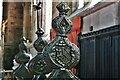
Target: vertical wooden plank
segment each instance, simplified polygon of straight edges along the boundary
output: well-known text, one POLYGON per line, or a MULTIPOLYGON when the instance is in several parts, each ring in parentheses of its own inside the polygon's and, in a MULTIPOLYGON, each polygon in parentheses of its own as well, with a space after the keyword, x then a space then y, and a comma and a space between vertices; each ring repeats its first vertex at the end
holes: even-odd
MULTIPOLYGON (((119 34, 118 41, 118 57, 120 57, 120 36, 119 34)), ((118 58, 118 75, 119 77, 117 78, 120 78, 120 58, 118 58)))
POLYGON ((84 65, 85 63, 84 68, 84 78, 87 78, 87 70, 86 72, 87 68, 87 59, 86 61, 87 55, 87 50, 84 50, 89 48, 86 48, 87 44, 87 40, 86 38, 84 45, 84 49, 83 47, 84 51, 84 65))
MULTIPOLYGON (((118 36, 113 36, 113 38, 112 38, 112 56, 114 54, 114 62, 112 63, 112 70, 113 72, 112 72, 112 78, 118 78, 118 57, 119 57, 118 48, 119 46, 118 46, 118 36)), ((113 57, 113 56, 112 57, 113 57)), ((112 59, 113 60, 113 59, 112 59)))
POLYGON ((99 75, 100 78, 104 78, 104 70, 105 62, 104 64, 105 57, 104 50, 105 52, 104 48, 105 50, 104 41, 101 37, 100 42, 100 47, 99 54, 100 58, 99 67, 99 73, 100 77, 99 75))
POLYGON ((94 38, 90 39, 83 39, 81 42, 81 59, 80 72, 81 76, 80 77, 84 79, 85 78, 89 78, 87 79, 91 78, 94 78, 95 76, 95 51, 94 53, 95 46, 95 42, 94 38))
POLYGON ((104 74, 105 72, 105 77, 103 78, 110 78, 111 77, 110 74, 110 50, 109 52, 110 48, 109 36, 104 39, 105 40, 104 44, 105 48, 105 54, 104 52, 105 56, 105 71, 104 74))
POLYGON ((85 78, 85 50, 86 40, 81 40, 81 54, 80 67, 80 78, 85 78))
POLYGON ((95 66, 93 65, 95 65, 94 60, 95 62, 95 55, 94 51, 95 47, 95 42, 94 38, 90 40, 89 39, 88 47, 89 45, 88 54, 89 54, 88 57, 89 61, 88 59, 89 64, 88 62, 89 68, 88 67, 89 78, 94 78, 95 77, 94 73, 95 75, 95 71, 93 70, 95 70, 95 66))

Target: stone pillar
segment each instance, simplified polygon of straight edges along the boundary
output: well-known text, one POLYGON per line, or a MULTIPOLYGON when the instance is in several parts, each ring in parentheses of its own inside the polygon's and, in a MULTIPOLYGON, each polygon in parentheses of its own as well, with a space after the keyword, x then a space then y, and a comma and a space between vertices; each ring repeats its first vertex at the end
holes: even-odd
POLYGON ((18 53, 19 49, 18 51, 18 45, 19 41, 22 36, 23 30, 22 32, 23 26, 23 11, 22 4, 21 2, 17 3, 19 2, 8 2, 8 10, 7 14, 8 13, 7 15, 8 23, 6 32, 5 36, 6 34, 5 43, 5 53, 4 58, 5 56, 4 61, 4 68, 7 69, 12 69, 13 63, 13 59, 15 54, 18 53))
POLYGON ((42 13, 43 14, 42 19, 42 27, 44 30, 46 35, 47 34, 48 35, 47 40, 50 40, 50 32, 52 19, 52 0, 45 0, 47 1, 43 2, 42 13))
MULTIPOLYGON (((33 7, 33 5, 36 5, 36 1, 35 3, 34 0, 32 0, 31 5, 31 13, 32 11, 31 16, 31 35, 32 43, 34 43, 34 42, 37 38, 36 32, 37 30, 37 16, 36 12, 33 7)), ((36 48, 32 48, 31 51, 33 58, 36 54, 37 56, 37 51, 34 49, 36 48)))
POLYGON ((23 36, 27 37, 25 38, 31 41, 31 2, 24 2, 23 5, 24 10, 23 13, 23 36))
MULTIPOLYGON (((3 25, 0 25, 0 36, 1 34, 0 41, 0 72, 3 68, 3 57, 2 57, 4 53, 3 54, 4 50, 4 48, 3 45, 4 47, 3 43, 5 42, 2 42, 3 40, 2 36, 3 37, 2 33, 2 29, 3 25)), ((5 4, 1 3, 0 4, 1 9, 0 12, 0 24, 2 24, 2 20, 4 20, 3 17, 3 11, 2 13, 3 9, 3 5, 5 4)), ((0 73, 0 75, 3 75, 1 73, 0 73)), ((1 78, 2 76, 0 76, 1 78)))

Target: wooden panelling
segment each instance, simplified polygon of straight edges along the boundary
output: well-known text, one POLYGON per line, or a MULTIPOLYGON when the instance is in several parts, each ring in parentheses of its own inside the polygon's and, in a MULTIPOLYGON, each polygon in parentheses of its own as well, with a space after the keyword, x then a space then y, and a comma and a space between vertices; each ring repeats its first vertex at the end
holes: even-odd
POLYGON ((106 78, 104 79, 109 78, 113 78, 111 79, 115 78, 118 79, 120 75, 120 68, 119 70, 120 64, 120 58, 119 60, 120 54, 120 26, 118 25, 114 26, 108 28, 93 32, 86 34, 84 34, 80 35, 80 37, 78 41, 80 44, 81 55, 81 59, 79 68, 80 68, 79 74, 79 78, 83 79, 92 78, 101 78, 99 79, 106 78))

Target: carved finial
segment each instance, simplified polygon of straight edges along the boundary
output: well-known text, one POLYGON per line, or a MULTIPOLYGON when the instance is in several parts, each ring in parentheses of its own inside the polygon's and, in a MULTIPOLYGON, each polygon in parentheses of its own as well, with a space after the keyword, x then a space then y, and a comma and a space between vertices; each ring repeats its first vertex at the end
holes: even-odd
MULTIPOLYGON (((59 10, 59 16, 58 16, 54 19, 53 19, 52 23, 52 27, 55 29, 57 36, 49 45, 50 46, 46 46, 43 52, 44 54, 48 53, 48 54, 50 58, 50 60, 48 60, 47 59, 47 63, 51 60, 52 61, 48 63, 50 63, 55 64, 51 66, 57 66, 57 68, 52 67, 54 68, 53 69, 50 75, 47 80, 54 80, 58 79, 63 80, 69 79, 70 80, 80 80, 68 69, 70 69, 75 66, 79 62, 80 58, 80 52, 78 47, 74 44, 68 40, 67 35, 70 31, 72 27, 72 24, 70 20, 66 15, 66 14, 70 8, 68 7, 66 3, 62 2, 57 5, 58 12, 59 10)), ((46 60, 46 58, 44 59, 46 60)))
POLYGON ((20 40, 19 49, 20 51, 19 52, 15 57, 16 62, 20 64, 24 63, 24 64, 28 62, 30 58, 30 56, 26 53, 27 51, 26 41, 27 41, 25 37, 22 37, 20 40))
POLYGON ((67 36, 67 35, 71 29, 72 28, 72 24, 70 20, 66 15, 66 14, 70 8, 69 8, 67 4, 63 2, 61 2, 61 3, 57 5, 57 9, 58 9, 60 15, 56 17, 56 18, 52 20, 52 26, 55 30, 57 34, 57 35, 66 36, 67 36))
MULTIPOLYGON (((55 30, 57 34, 57 36, 54 40, 44 47, 44 49, 42 48, 43 49, 41 53, 40 51, 39 54, 33 58, 30 62, 28 66, 30 71, 34 73, 35 74, 37 74, 42 75, 47 74, 51 72, 50 76, 47 76, 49 77, 44 80, 58 80, 56 79, 64 80, 68 79, 73 80, 73 79, 76 80, 80 80, 73 74, 72 73, 72 72, 67 69, 71 69, 73 67, 79 62, 80 58, 80 53, 79 49, 76 45, 69 41, 68 37, 67 39, 67 34, 68 34, 72 27, 72 24, 70 20, 66 15, 67 11, 68 13, 69 8, 66 3, 62 2, 61 3, 57 5, 57 9, 58 9, 60 14, 55 19, 54 18, 52 22, 52 26, 55 30)), ((35 42, 36 44, 36 49, 38 44, 38 50, 40 50, 38 43, 43 43, 40 39, 42 38, 38 38, 39 39, 35 42)))
POLYGON ((15 61, 19 64, 20 64, 14 71, 13 73, 16 79, 19 80, 25 80, 30 79, 31 80, 31 79, 33 76, 33 74, 29 73, 28 69, 26 65, 30 59, 30 55, 26 52, 27 50, 26 41, 27 41, 25 37, 22 37, 20 40, 19 49, 20 49, 19 53, 15 56, 15 61))
POLYGON ((41 28, 42 29, 39 28, 36 32, 37 36, 40 37, 44 34, 44 30, 41 28))
POLYGON ((35 49, 39 52, 42 52, 43 48, 48 44, 46 40, 43 39, 44 35, 43 37, 44 32, 42 28, 38 30, 37 29, 36 33, 38 37, 36 41, 35 41, 33 45, 35 49))
MULTIPOLYGON (((46 40, 43 40, 43 38, 44 30, 40 27, 39 26, 39 12, 38 11, 40 8, 42 13, 42 3, 40 2, 36 5, 34 5, 35 10, 37 11, 37 29, 36 33, 38 37, 36 41, 35 41, 33 45, 35 49, 39 52, 42 52, 43 48, 48 44, 46 40)), ((41 18, 42 20, 42 15, 41 18)), ((41 25, 42 27, 42 22, 41 25)))
POLYGON ((19 49, 20 51, 24 50, 27 51, 26 43, 27 41, 25 37, 23 36, 20 40, 19 49))
POLYGON ((16 62, 20 64, 25 64, 30 60, 30 56, 24 51, 20 51, 15 57, 16 62))
POLYGON ((59 3, 56 7, 60 13, 60 15, 66 15, 66 14, 70 9, 68 5, 66 3, 62 2, 60 3, 59 3))
POLYGON ((36 11, 37 10, 41 9, 41 6, 39 6, 43 3, 39 2, 37 5, 33 5, 33 7, 36 11))

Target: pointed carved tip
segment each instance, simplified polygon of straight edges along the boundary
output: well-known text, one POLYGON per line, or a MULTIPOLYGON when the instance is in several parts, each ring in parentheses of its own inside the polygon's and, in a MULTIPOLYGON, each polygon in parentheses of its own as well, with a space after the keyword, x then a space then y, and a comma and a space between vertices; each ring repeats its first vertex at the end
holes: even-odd
POLYGON ((64 2, 60 2, 62 3, 59 3, 56 7, 60 13, 65 13, 66 14, 70 9, 70 7, 64 2))

